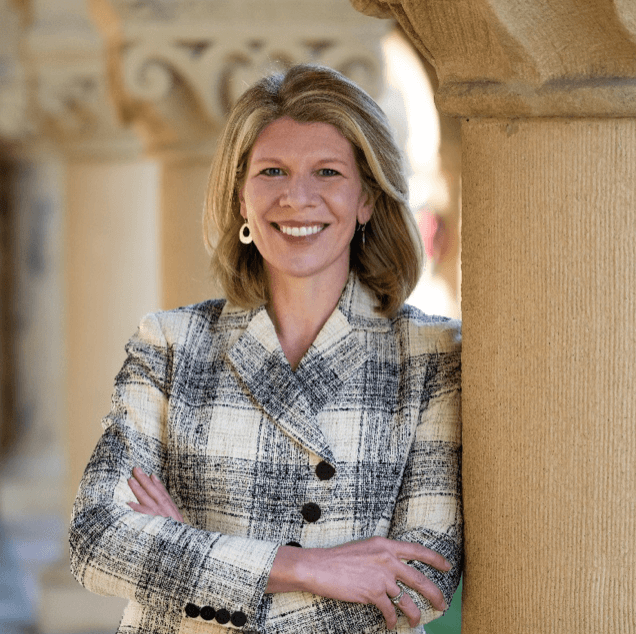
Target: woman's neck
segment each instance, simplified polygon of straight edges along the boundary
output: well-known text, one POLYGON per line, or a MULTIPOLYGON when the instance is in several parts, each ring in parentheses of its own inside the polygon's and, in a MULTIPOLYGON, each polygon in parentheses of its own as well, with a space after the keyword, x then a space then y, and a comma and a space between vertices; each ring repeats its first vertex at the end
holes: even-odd
POLYGON ((336 283, 332 278, 325 283, 314 278, 282 278, 270 275, 269 280, 271 298, 267 306, 268 313, 274 325, 281 347, 293 370, 295 370, 303 357, 336 307, 348 278, 348 275, 336 283))

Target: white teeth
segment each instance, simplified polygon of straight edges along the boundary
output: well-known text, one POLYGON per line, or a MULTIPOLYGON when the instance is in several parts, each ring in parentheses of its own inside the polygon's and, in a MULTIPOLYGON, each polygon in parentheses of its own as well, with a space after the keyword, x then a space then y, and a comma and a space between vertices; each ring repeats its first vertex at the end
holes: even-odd
POLYGON ((297 226, 292 227, 281 225, 279 227, 281 232, 287 235, 297 237, 311 235, 315 234, 321 231, 324 227, 324 225, 306 226, 297 227, 297 226))

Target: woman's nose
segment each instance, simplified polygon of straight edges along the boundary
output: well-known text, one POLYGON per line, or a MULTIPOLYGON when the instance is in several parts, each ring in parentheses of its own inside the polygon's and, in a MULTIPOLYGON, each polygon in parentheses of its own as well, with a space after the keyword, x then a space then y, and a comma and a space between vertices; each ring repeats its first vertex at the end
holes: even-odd
POLYGON ((280 206, 290 206, 297 209, 308 206, 312 206, 316 203, 317 194, 315 187, 311 180, 311 177, 298 175, 290 177, 280 199, 280 206))

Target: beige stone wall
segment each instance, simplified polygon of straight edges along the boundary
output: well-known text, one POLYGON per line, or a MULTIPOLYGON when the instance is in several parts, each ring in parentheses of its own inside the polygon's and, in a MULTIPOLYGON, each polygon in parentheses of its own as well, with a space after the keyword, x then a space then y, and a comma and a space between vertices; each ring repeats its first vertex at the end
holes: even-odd
POLYGON ((632 379, 636 349, 636 270, 632 257, 636 234, 636 119, 562 121, 471 120, 464 123, 464 294, 464 485, 467 553, 464 601, 465 632, 514 632, 591 631, 632 632, 636 553, 629 545, 635 537, 636 399, 632 379))

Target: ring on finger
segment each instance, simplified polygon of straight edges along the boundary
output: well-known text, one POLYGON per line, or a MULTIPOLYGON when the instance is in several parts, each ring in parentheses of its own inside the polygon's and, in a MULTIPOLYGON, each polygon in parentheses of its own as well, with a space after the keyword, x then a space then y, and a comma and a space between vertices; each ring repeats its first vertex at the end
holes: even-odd
POLYGON ((389 598, 394 605, 398 605, 403 596, 405 591, 401 587, 400 592, 397 596, 393 597, 389 596, 389 598))

